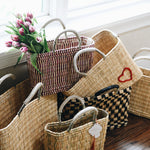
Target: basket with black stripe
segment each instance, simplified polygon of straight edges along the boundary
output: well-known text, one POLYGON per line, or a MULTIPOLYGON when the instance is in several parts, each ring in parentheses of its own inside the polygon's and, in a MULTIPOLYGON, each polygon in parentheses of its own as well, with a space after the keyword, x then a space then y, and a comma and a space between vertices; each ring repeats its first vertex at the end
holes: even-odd
MULTIPOLYGON (((85 102, 85 106, 95 106, 95 107, 103 109, 107 111, 109 115, 108 128, 110 130, 124 126, 126 126, 128 122, 128 112, 130 95, 131 91, 131 87, 130 87, 123 89, 119 89, 119 86, 117 85, 112 85, 102 89, 96 93, 95 94, 94 96, 86 97, 84 98, 85 102)), ((75 115, 76 111, 75 113, 76 108, 81 109, 83 108, 78 100, 74 101, 76 100, 73 101, 70 101, 63 110, 63 118, 65 121, 65 117, 67 117, 67 120, 70 113, 70 119, 75 115), (74 110, 74 115, 73 113, 74 110)))

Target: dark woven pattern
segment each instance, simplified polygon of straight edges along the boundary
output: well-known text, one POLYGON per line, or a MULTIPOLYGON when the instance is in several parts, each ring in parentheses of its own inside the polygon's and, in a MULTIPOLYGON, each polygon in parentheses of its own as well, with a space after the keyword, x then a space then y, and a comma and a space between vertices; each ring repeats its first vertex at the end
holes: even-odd
MULTIPOLYGON (((95 106, 95 107, 103 109, 107 111, 109 115, 108 128, 110 130, 124 126, 126 126, 128 122, 128 114, 129 100, 131 91, 131 87, 128 87, 128 88, 121 90, 108 92, 92 98, 88 97, 84 98, 85 102, 85 106, 95 106)), ((65 107, 64 107, 62 115, 62 120, 67 120, 73 118, 73 117, 78 111, 82 109, 82 107, 81 103, 77 100, 73 100, 69 102, 68 103, 65 107)))
MULTIPOLYGON (((72 38, 63 39, 59 39, 57 43, 55 52, 52 51, 48 53, 43 53, 38 55, 37 60, 37 66, 42 73, 42 74, 38 73, 32 65, 30 61, 30 56, 27 57, 27 62, 28 66, 29 76, 32 89, 38 82, 42 82, 44 85, 43 92, 42 90, 42 95, 49 95, 55 93, 62 92, 70 89, 81 77, 77 72, 76 74, 73 64, 73 58, 76 52, 80 50, 78 46, 79 43, 77 38, 76 37, 72 37, 72 38)), ((86 72, 91 69, 92 61, 92 53, 86 53, 82 55, 81 55, 78 60, 78 66, 81 72, 86 72)), ((94 42, 90 38, 82 37, 81 36, 81 41, 82 41, 81 45, 81 49, 90 47, 94 47, 94 42)), ((50 49, 52 49, 53 43, 55 41, 48 41, 48 45, 50 49)))

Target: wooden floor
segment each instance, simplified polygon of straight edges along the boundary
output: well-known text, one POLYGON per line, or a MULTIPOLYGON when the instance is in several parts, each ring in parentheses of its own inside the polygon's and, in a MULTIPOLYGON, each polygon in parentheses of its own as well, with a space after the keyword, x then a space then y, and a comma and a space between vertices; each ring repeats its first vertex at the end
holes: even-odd
POLYGON ((127 126, 119 129, 111 130, 113 131, 108 131, 107 134, 105 145, 105 146, 104 150, 150 150, 150 119, 147 119, 140 117, 129 114, 129 121, 127 126))

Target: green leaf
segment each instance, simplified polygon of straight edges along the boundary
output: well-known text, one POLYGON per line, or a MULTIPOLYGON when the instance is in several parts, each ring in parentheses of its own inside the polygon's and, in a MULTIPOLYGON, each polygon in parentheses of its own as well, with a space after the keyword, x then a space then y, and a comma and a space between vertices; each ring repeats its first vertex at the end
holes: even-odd
POLYGON ((15 34, 13 32, 6 30, 4 31, 7 32, 9 34, 15 34))
POLYGON ((44 50, 45 48, 46 52, 50 52, 50 48, 49 50, 46 38, 45 30, 43 30, 43 34, 44 42, 44 50))
POLYGON ((34 52, 37 53, 32 43, 34 42, 32 40, 31 42, 30 46, 31 44, 31 50, 32 48, 34 52))
POLYGON ((21 55, 19 57, 15 66, 15 68, 23 57, 25 53, 21 53, 21 55))
POLYGON ((36 53, 32 53, 30 57, 31 63, 36 70, 41 74, 42 74, 39 69, 38 69, 36 64, 37 60, 37 58, 38 54, 36 53))

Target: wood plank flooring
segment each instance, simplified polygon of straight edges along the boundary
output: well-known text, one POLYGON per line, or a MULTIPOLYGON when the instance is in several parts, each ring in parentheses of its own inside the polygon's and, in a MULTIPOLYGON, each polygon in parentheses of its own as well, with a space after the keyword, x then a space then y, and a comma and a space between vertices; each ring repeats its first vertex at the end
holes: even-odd
POLYGON ((120 129, 116 129, 111 131, 108 131, 107 134, 105 145, 105 146, 104 150, 150 150, 150 119, 147 119, 130 114, 129 115, 129 121, 127 126, 125 127, 121 127, 120 129))

